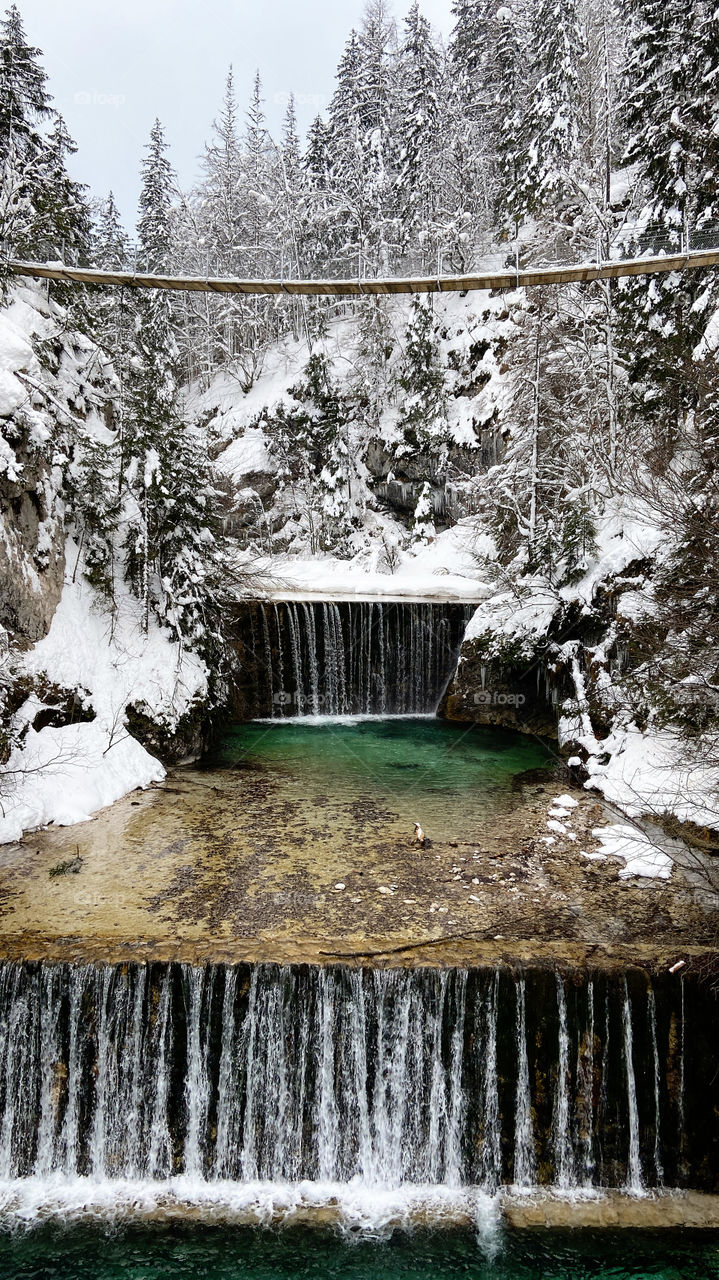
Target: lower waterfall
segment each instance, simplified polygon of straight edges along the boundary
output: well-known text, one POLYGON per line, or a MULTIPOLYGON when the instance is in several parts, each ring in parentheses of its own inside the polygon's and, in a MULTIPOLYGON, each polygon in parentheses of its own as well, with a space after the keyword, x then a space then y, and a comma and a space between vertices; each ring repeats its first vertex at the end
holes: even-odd
POLYGON ((571 1193, 605 1186, 639 1191, 664 1184, 716 1191, 719 1178, 719 1094, 711 1045, 717 1026, 715 997, 704 988, 634 972, 624 975, 476 970, 400 970, 258 966, 79 966, 6 963, 0 967, 0 1000, 6 1015, 0 1027, 0 1176, 3 1180, 68 1178, 149 1182, 183 1176, 197 1186, 224 1182, 284 1185, 308 1181, 385 1189, 424 1186, 448 1190, 473 1187, 493 1195, 502 1184, 555 1186, 571 1193), (684 1038, 692 1050, 679 1059, 682 1013, 684 1038))
POLYGON ((302 715, 413 714, 434 712, 455 667, 466 624, 473 611, 470 606, 361 601, 356 602, 286 603, 248 605, 239 612, 237 630, 238 669, 236 694, 243 717, 281 717, 302 715))

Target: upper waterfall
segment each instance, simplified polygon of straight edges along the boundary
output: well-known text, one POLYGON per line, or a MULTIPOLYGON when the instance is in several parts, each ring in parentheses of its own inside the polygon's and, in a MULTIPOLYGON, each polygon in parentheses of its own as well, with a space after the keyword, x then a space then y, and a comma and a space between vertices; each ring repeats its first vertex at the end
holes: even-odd
POLYGON ((473 610, 470 605, 367 601, 345 602, 287 602, 246 606, 240 611, 237 640, 240 671, 236 679, 245 716, 278 717, 305 715, 430 714, 435 711, 457 661, 466 624, 473 610))

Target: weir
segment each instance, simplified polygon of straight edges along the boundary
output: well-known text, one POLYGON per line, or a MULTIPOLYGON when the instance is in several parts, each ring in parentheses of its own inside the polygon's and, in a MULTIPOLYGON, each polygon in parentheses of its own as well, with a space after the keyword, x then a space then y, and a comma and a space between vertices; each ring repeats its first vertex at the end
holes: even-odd
POLYGON ((196 1183, 330 1183, 389 1189, 420 1185, 447 1189, 551 1186, 568 1193, 618 1187, 638 1194, 664 1186, 719 1190, 719 1093, 712 1048, 717 1029, 716 999, 710 989, 665 975, 495 970, 405 970, 254 966, 92 966, 5 964, 0 970, 0 997, 6 1013, 0 1036, 0 1177, 156 1181, 182 1175, 196 1183))
MULTIPOLYGON (((330 724, 234 724, 215 758, 130 806, 120 838, 77 845, 78 889, 52 874, 67 863, 49 832, 46 861, 34 863, 26 918, 34 922, 34 893, 57 913, 56 935, 38 938, 35 954, 58 960, 0 962, 0 1222, 175 1217, 237 1223, 311 1222, 379 1232, 439 1222, 493 1232, 500 1217, 516 1226, 602 1224, 599 1203, 626 1226, 645 1222, 636 1206, 668 1206, 661 1224, 719 1225, 719 1075, 716 1070, 717 1000, 711 985, 670 970, 652 951, 646 969, 621 967, 638 956, 636 905, 625 938, 605 899, 612 869, 591 872, 581 863, 593 823, 565 815, 566 849, 545 835, 554 775, 545 752, 525 737, 486 727, 451 740, 453 725, 430 722, 456 663, 471 607, 455 603, 290 600, 242 605, 236 618, 236 719, 318 717, 330 724), (138 881, 127 905, 114 878, 135 867, 138 881), (418 815, 432 842, 420 847, 411 835, 418 815), (331 725, 332 719, 365 716, 380 723, 331 725), (101 963, 108 957, 147 956, 147 963, 101 963), (575 920, 600 940, 587 948, 575 920), (107 913, 95 909, 109 885, 107 913), (83 954, 93 963, 60 963, 83 954)), ((14 924, 19 944, 5 954, 27 956, 29 935, 14 924)))
POLYGON ((302 715, 433 714, 457 663, 465 627, 473 611, 472 605, 369 601, 337 602, 286 601, 242 606, 235 623, 238 670, 235 680, 235 705, 240 718, 284 717, 302 715))

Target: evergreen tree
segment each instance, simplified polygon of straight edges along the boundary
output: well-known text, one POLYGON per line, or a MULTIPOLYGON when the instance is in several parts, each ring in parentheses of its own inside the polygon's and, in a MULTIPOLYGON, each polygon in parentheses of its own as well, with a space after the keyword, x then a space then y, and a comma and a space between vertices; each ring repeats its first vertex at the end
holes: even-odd
POLYGON ((424 481, 414 512, 413 521, 413 533, 416 540, 420 542, 430 542, 436 535, 433 514, 432 491, 429 481, 424 481))
POLYGON ((400 75, 401 101, 397 126, 401 142, 396 179, 398 195, 397 201, 401 230, 401 244, 404 252, 420 249, 422 267, 429 261, 434 267, 436 231, 439 199, 439 169, 442 161, 437 149, 440 128, 440 89, 441 71, 439 55, 433 41, 429 24, 419 11, 419 3, 415 0, 405 20, 406 32, 400 55, 400 75))
MULTIPOLYGON (((39 64, 40 50, 28 44, 19 10, 13 4, 0 24, 0 238, 15 255, 20 257, 59 256, 64 249, 72 257, 83 258, 88 248, 91 222, 81 186, 69 178, 66 159, 75 149, 61 117, 51 106, 46 74, 39 64)), ((67 301, 61 288, 55 295, 67 301)))
POLYGON ((561 294, 551 300, 538 293, 520 322, 512 350, 511 400, 506 417, 507 441, 504 461, 489 471, 484 484, 502 565, 511 566, 513 575, 542 574, 556 587, 582 576, 595 549, 595 509, 598 487, 590 438, 591 421, 585 397, 583 371, 567 367, 567 354, 576 339, 572 310, 564 308, 561 294))
POLYGON ((300 275, 301 259, 301 250, 306 212, 304 197, 306 180, 302 160, 294 100, 292 95, 287 106, 283 128, 282 142, 277 150, 275 187, 276 191, 276 226, 282 257, 284 274, 300 275))
POLYGON ((7 11, 0 25, 0 144, 4 149, 12 138, 28 150, 34 150, 38 142, 36 123, 52 116, 51 100, 47 87, 47 75, 37 60, 42 56, 41 50, 27 43, 21 15, 14 3, 7 11))
POLYGON ((275 265, 271 229, 269 225, 272 202, 272 143, 267 129, 263 106, 262 85, 258 71, 254 79, 252 96, 246 113, 246 124, 242 148, 242 176, 244 206, 242 214, 243 254, 246 268, 249 276, 260 277, 268 267, 275 265))
POLYGON ((347 42, 336 73, 337 85, 330 104, 326 138, 330 164, 330 182, 336 205, 336 241, 334 247, 335 265, 338 273, 343 275, 362 274, 362 255, 369 233, 369 223, 364 156, 364 140, 359 99, 360 47, 357 34, 353 29, 347 42))
POLYGON ((491 225, 493 218, 493 163, 491 131, 492 107, 489 68, 493 60, 491 19, 494 11, 493 0, 454 0, 452 11, 455 21, 449 47, 449 86, 448 101, 451 114, 449 149, 446 159, 454 167, 455 225, 452 265, 463 271, 471 265, 479 233, 491 225))
POLYGON ((240 270, 238 243, 243 209, 242 198, 242 172, 238 126, 238 111, 235 94, 233 70, 230 65, 225 84, 225 90, 219 114, 213 124, 211 142, 206 146, 203 161, 203 179, 201 191, 201 218, 203 230, 219 268, 228 274, 237 274, 240 270))
POLYGON ((465 119, 479 124, 489 104, 486 98, 486 90, 489 82, 488 65, 491 61, 490 24, 494 9, 491 0, 454 0, 451 11, 456 21, 451 36, 449 52, 455 79, 455 91, 465 119))
MULTIPOLYGON (((212 628, 209 616, 213 576, 219 554, 212 508, 213 495, 209 470, 196 432, 183 424, 178 406, 177 355, 172 306, 165 290, 147 291, 138 299, 134 349, 130 365, 130 396, 127 433, 122 443, 124 477, 128 492, 130 521, 126 544, 126 566, 128 578, 143 604, 144 627, 148 627, 151 608, 170 625, 177 636, 199 646, 208 643, 212 628)), ((173 179, 161 125, 156 120, 142 168, 143 178, 138 226, 139 253, 146 270, 157 274, 167 270, 171 251, 171 206, 173 179)))
POLYGON ((580 66, 586 54, 586 38, 577 0, 540 0, 533 12, 530 39, 536 62, 538 77, 530 97, 524 131, 527 149, 522 161, 518 212, 550 215, 555 223, 572 223, 578 202, 577 181, 581 173, 582 149, 586 135, 586 122, 583 111, 580 66))
MULTIPOLYGON (((243 273, 252 278, 275 277, 280 274, 280 256, 272 216, 274 202, 273 173, 274 148, 266 124, 263 106, 262 85, 258 71, 254 78, 252 95, 246 114, 246 122, 241 151, 243 202, 240 257, 243 265, 243 273)), ((278 332, 273 325, 274 312, 270 299, 257 295, 234 303, 241 319, 235 335, 234 368, 244 389, 249 390, 261 369, 265 351, 278 332)))
MULTIPOLYGON (((700 0, 683 5, 676 0, 660 5, 653 0, 632 0, 632 22, 625 79, 626 98, 624 107, 629 133, 624 162, 635 167, 641 204, 633 239, 633 252, 681 251, 687 245, 692 227, 709 227, 716 217, 719 168, 711 92, 719 62, 719 24, 715 14, 708 14, 700 0)), ((717 304, 717 271, 672 273, 620 281, 617 297, 637 411, 657 428, 657 441, 668 457, 682 434, 686 416, 694 410, 696 395, 692 355, 717 304)))
POLYGON ((330 130, 319 114, 314 120, 308 132, 307 145, 302 161, 305 179, 304 223, 302 237, 302 260, 307 277, 317 276, 331 272, 337 249, 337 215, 336 202, 332 187, 332 159, 330 149, 330 130))
POLYGON ((413 298, 410 318, 405 335, 405 345, 398 371, 398 384, 402 392, 398 420, 399 439, 394 447, 394 456, 399 468, 410 458, 421 460, 428 473, 427 478, 435 478, 446 469, 447 424, 445 379, 440 359, 437 329, 431 304, 413 298))
POLYGON ((337 201, 338 259, 342 272, 361 276, 389 270, 398 237, 394 199, 392 129, 395 107, 393 76, 396 38, 394 25, 389 16, 385 0, 369 0, 360 33, 351 33, 337 71, 337 88, 331 101, 328 121, 332 184, 337 201))
POLYGON ((528 88, 526 70, 527 55, 526 36, 521 24, 523 15, 514 7, 501 6, 494 17, 495 45, 495 59, 493 71, 492 138, 495 157, 495 207, 498 226, 515 235, 525 207, 523 188, 523 159, 527 156, 526 113, 528 88))
POLYGON ((80 264, 88 262, 92 233, 92 221, 83 186, 69 177, 66 164, 67 158, 78 150, 68 133, 62 117, 55 114, 52 128, 44 143, 43 153, 38 169, 38 195, 36 201, 37 220, 36 225, 38 239, 46 228, 50 228, 55 246, 59 246, 65 257, 80 264))

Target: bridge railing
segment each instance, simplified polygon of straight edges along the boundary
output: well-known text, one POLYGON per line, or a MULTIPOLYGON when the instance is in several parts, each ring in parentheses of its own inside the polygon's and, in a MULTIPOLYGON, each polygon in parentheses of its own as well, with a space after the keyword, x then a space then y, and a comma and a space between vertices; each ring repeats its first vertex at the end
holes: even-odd
MULTIPOLYGON (((394 261, 377 263, 364 254, 324 264, 321 269, 298 260, 291 261, 279 250, 240 245, 230 256, 190 253, 180 262, 165 265, 166 275, 213 279, 225 277, 288 282, 313 279, 319 272, 324 280, 344 280, 405 279, 415 277, 460 277, 527 269, 577 266, 594 262, 615 262, 646 257, 660 257, 719 248, 719 221, 701 220, 668 231, 666 225, 627 221, 607 234, 593 236, 571 233, 560 226, 541 243, 524 235, 517 239, 487 240, 460 258, 441 243, 430 253, 418 250, 395 256, 394 261)), ((49 241, 38 244, 31 260, 37 264, 95 268, 133 274, 147 272, 147 267, 135 248, 109 262, 83 258, 67 246, 49 241)), ((24 257, 11 242, 0 240, 0 259, 11 260, 24 257)))

